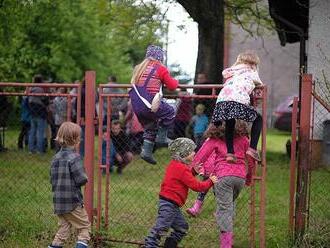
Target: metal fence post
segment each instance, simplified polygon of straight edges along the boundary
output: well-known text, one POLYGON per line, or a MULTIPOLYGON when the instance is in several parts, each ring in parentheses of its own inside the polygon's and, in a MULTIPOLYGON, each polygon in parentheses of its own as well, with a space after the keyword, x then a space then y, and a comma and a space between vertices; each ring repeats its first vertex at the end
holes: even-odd
POLYGON ((85 92, 85 154, 84 163, 86 171, 88 178, 88 182, 85 188, 85 205, 88 216, 91 223, 93 224, 93 202, 94 180, 94 144, 95 128, 94 124, 95 110, 95 71, 86 71, 85 76, 86 87, 85 92))
POLYGON ((259 236, 260 243, 260 247, 262 248, 266 247, 266 233, 265 235, 266 230, 265 226, 266 198, 266 148, 266 143, 267 121, 267 86, 264 86, 262 96, 263 101, 262 104, 262 117, 263 121, 262 128, 262 144, 261 142, 262 150, 261 172, 260 197, 260 238, 259 236))
POLYGON ((300 105, 300 118, 299 141, 299 153, 297 173, 297 187, 296 194, 295 225, 295 238, 298 242, 303 237, 305 230, 307 211, 308 176, 308 172, 310 159, 310 138, 311 118, 312 84, 312 74, 304 74, 302 77, 302 83, 300 105))
POLYGON ((297 128, 298 106, 298 97, 295 97, 293 101, 292 120, 292 124, 291 122, 292 127, 291 144, 290 173, 290 185, 289 189, 290 193, 289 200, 289 234, 292 239, 294 220, 294 199, 295 191, 296 169, 296 158, 297 132, 297 128))

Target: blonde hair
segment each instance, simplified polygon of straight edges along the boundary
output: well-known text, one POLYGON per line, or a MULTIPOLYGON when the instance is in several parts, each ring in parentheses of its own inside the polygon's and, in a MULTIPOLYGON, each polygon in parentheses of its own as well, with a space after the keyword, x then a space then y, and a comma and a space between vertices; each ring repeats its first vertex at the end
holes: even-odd
POLYGON ((242 64, 246 64, 254 66, 257 66, 260 62, 260 60, 256 52, 251 50, 248 50, 239 54, 234 65, 242 64))
POLYGON ((133 84, 137 83, 143 72, 144 72, 151 61, 158 61, 156 62, 160 63, 159 61, 150 57, 148 57, 144 59, 140 64, 136 65, 133 71, 133 76, 132 74, 131 82, 129 83, 133 84))
MULTIPOLYGON (((215 138, 224 139, 225 137, 225 125, 215 126, 214 124, 210 124, 204 134, 205 137, 208 138, 215 138)), ((246 122, 241 120, 236 120, 235 128, 234 132, 234 136, 237 137, 241 137, 245 136, 248 137, 249 135, 248 126, 246 122)))
POLYGON ((81 131, 81 127, 78 125, 72 122, 64 122, 60 127, 57 133, 57 135, 55 139, 60 145, 61 146, 65 147, 74 146, 78 144, 79 144, 80 140, 81 131))
POLYGON ((196 107, 196 111, 200 110, 200 111, 204 113, 205 109, 205 105, 203 104, 198 104, 196 107))

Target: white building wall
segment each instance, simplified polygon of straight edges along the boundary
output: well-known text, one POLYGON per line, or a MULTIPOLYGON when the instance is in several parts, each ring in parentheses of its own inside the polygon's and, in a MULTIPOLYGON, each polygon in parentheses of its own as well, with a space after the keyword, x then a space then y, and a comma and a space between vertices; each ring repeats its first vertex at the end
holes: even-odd
MULTIPOLYGON (((316 88, 316 92, 325 100, 330 104, 330 92, 325 85, 326 81, 330 84, 330 0, 311 0, 309 14, 309 20, 310 24, 309 28, 308 49, 308 73, 311 73, 315 82, 316 88)), ((330 114, 320 104, 316 103, 315 105, 314 124, 314 129, 313 138, 317 140, 322 139, 323 127, 323 122, 328 119, 330 119, 330 114)))

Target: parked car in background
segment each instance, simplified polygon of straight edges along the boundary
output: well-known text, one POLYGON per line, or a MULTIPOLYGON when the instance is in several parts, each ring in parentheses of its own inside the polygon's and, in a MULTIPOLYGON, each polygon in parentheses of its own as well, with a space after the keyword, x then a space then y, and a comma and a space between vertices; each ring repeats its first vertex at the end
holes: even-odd
POLYGON ((286 100, 279 104, 273 113, 274 121, 274 127, 279 130, 284 131, 289 131, 291 132, 292 109, 293 105, 293 100, 296 95, 295 95, 288 97, 286 100))

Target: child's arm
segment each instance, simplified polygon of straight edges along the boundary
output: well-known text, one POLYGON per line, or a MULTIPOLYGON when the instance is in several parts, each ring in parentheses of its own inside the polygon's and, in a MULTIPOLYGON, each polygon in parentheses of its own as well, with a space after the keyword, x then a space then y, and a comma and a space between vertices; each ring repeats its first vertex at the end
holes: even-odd
POLYGON ((83 167, 80 156, 77 156, 72 162, 70 166, 70 169, 72 177, 75 182, 76 186, 79 187, 84 185, 87 183, 88 179, 83 167))
POLYGON ((212 187, 213 183, 211 179, 207 179, 206 181, 200 181, 195 178, 189 170, 186 170, 183 174, 181 178, 181 181, 187 186, 194 191, 199 192, 203 192, 207 190, 211 187, 212 187))
POLYGON ((258 71, 257 72, 256 70, 252 72, 251 75, 252 79, 256 86, 262 86, 263 84, 259 76, 258 71))
POLYGON ((175 90, 178 86, 178 81, 170 76, 170 74, 167 68, 163 66, 160 66, 157 71, 157 73, 161 80, 163 84, 165 84, 168 89, 171 90, 175 90))

